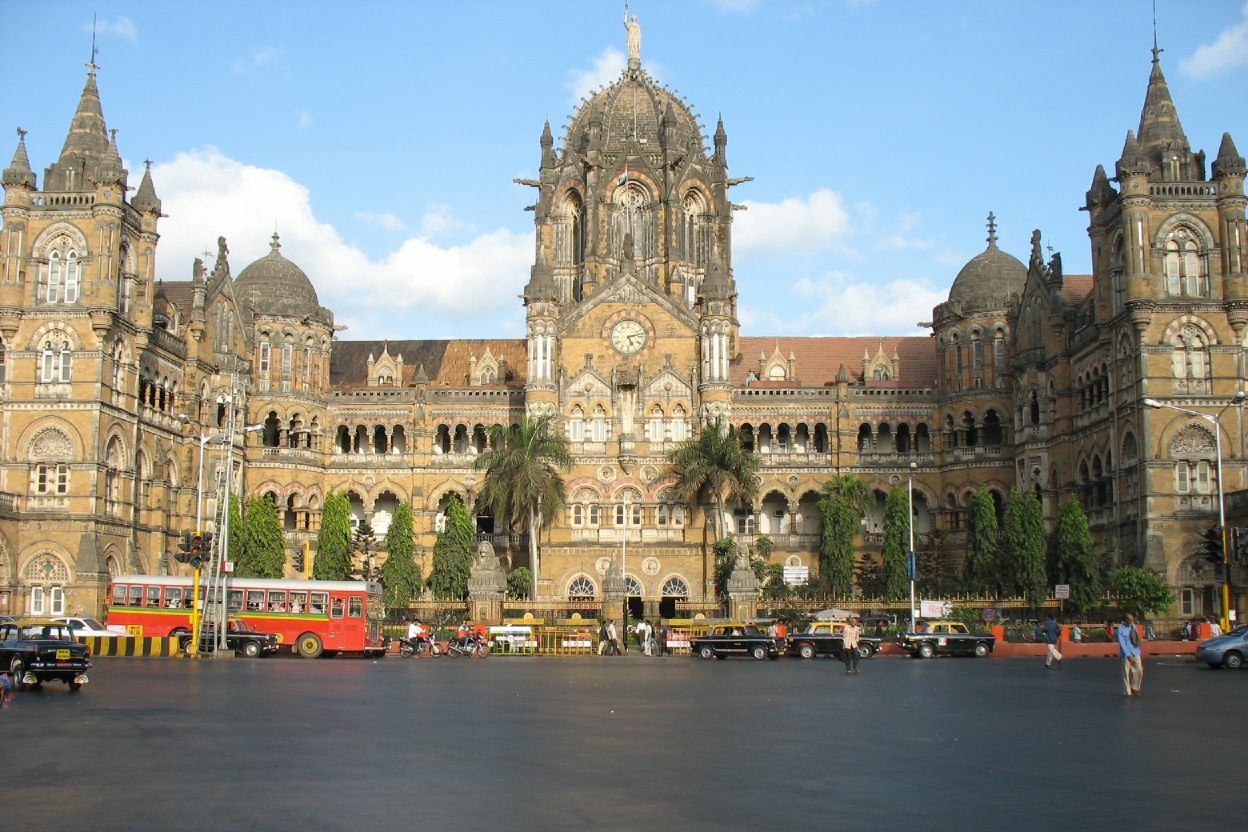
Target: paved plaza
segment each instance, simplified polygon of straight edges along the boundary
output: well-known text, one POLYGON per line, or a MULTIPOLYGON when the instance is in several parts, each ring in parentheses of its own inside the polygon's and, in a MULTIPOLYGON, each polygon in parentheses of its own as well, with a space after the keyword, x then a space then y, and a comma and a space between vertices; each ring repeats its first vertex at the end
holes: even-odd
POLYGON ((720 661, 626 658, 439 660, 292 659, 209 661, 99 659, 90 686, 74 697, 57 684, 40 693, 25 692, 0 717, 6 759, 5 816, 13 828, 222 830, 835 829, 1130 829, 1226 827, 1235 772, 1217 773, 1242 756, 1248 672, 1214 671, 1177 659, 1149 661, 1141 700, 1127 700, 1121 694, 1116 660, 1069 660, 1062 672, 1045 672, 1037 659, 873 659, 849 677, 834 660, 720 661))

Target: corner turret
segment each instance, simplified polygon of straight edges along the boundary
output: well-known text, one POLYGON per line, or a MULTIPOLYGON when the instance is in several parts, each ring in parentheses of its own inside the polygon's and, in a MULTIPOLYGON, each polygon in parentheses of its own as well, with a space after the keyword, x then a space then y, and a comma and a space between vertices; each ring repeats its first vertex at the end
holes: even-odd
POLYGON ((25 142, 26 131, 18 126, 17 130, 19 141, 10 165, 3 172, 3 185, 8 186, 16 186, 28 188, 33 190, 36 186, 36 177, 30 165, 25 142))
POLYGON ((161 200, 156 195, 151 175, 151 160, 145 160, 145 171, 136 195, 131 201, 133 207, 143 213, 153 213, 160 214, 162 206, 161 200))

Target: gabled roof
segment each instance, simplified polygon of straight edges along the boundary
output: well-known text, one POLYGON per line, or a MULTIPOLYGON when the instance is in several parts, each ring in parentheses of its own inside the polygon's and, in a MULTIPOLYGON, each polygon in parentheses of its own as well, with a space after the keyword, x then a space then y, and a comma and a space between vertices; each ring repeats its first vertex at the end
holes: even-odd
POLYGON ((485 387, 522 386, 526 380, 527 352, 525 339, 457 339, 453 340, 400 340, 334 341, 331 352, 330 382, 333 387, 366 387, 369 354, 375 358, 387 349, 389 355, 403 360, 402 386, 412 386, 422 367, 431 386, 463 387, 469 386, 470 357, 482 358, 488 349, 495 359, 506 362, 512 377, 510 381, 485 387))
POLYGON ((1063 282, 1061 292, 1062 303, 1066 306, 1076 306, 1090 294, 1094 286, 1094 275, 1069 275, 1063 275, 1063 282))
MULTIPOLYGON (((937 364, 934 340, 928 336, 896 337, 741 337, 738 342, 742 360, 731 365, 731 380, 735 385, 745 386, 747 373, 759 370, 757 358, 760 352, 770 355, 777 346, 784 355, 795 355, 797 380, 802 387, 822 387, 836 384, 837 372, 843 363, 852 382, 862 381, 863 353, 874 354, 882 347, 887 355, 898 354, 900 366, 900 378, 889 382, 868 381, 868 386, 924 388, 935 386, 937 375, 937 364)), ((793 387, 791 382, 765 382, 761 380, 749 383, 751 387, 793 387)))

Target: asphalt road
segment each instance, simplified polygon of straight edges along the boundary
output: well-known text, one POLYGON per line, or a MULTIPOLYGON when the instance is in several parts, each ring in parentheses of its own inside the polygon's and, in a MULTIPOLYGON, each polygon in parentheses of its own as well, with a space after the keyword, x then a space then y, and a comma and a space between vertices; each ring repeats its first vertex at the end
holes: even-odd
POLYGON ((97 659, 91 684, 73 696, 59 683, 19 695, 14 707, 0 712, 5 827, 68 830, 463 830, 1008 829, 1012 830, 1225 828, 1239 824, 1239 767, 1248 730, 1248 672, 1215 671, 1177 660, 1147 662, 1142 699, 1123 698, 1116 660, 1068 660, 1063 671, 1045 672, 1037 659, 872 659, 851 677, 835 661, 648 659, 622 658, 438 660, 282 659, 215 661, 97 659))

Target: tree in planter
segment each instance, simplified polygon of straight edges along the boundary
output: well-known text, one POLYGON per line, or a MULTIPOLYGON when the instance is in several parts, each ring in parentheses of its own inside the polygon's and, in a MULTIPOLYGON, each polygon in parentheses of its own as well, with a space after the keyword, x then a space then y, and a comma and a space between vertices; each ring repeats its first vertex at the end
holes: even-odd
POLYGON ((249 500, 241 525, 242 558, 235 558, 235 573, 240 577, 283 578, 286 559, 285 537, 273 502, 267 495, 249 500))
POLYGON ((1092 609, 1100 605, 1104 589, 1103 553, 1096 545, 1088 526, 1087 518, 1075 496, 1071 495, 1061 506, 1057 515, 1050 553, 1051 573, 1056 583, 1069 584, 1071 588, 1070 607, 1077 612, 1092 609))
POLYGON ((1173 592, 1163 576, 1154 570, 1129 566, 1121 566, 1109 574, 1110 593, 1117 597, 1117 605, 1125 613, 1130 613, 1140 618, 1150 614, 1158 614, 1165 611, 1175 600, 1173 592))
POLYGON ((496 425, 490 431, 490 448, 474 460, 474 467, 485 471, 482 499, 490 506, 494 516, 511 528, 518 528, 528 533, 533 598, 537 596, 537 582, 540 578, 539 550, 538 545, 541 528, 555 518, 564 505, 564 482, 560 472, 570 469, 572 461, 566 437, 555 429, 553 417, 546 415, 535 418, 526 416, 520 424, 507 427, 496 425))
POLYGON ((317 547, 313 567, 313 578, 317 580, 348 580, 351 572, 350 552, 351 546, 350 503, 346 493, 334 491, 327 496, 323 507, 321 525, 317 539, 317 547))
POLYGON ((472 518, 467 509, 457 496, 452 496, 446 511, 445 530, 439 533, 434 547, 432 568, 428 583, 434 597, 440 600, 464 600, 467 596, 467 586, 476 544, 476 535, 472 518))
POLYGON ((820 544, 819 585, 831 598, 848 598, 853 596, 855 562, 854 539, 860 528, 862 514, 871 500, 870 490, 864 482, 851 475, 837 477, 824 484, 819 502, 822 518, 820 544))
POLYGON ((886 498, 883 524, 884 536, 882 566, 882 597, 891 600, 898 600, 906 596, 909 586, 906 563, 907 557, 910 516, 908 490, 901 488, 894 488, 886 498))
POLYGON ((1042 602, 1048 597, 1048 577, 1046 573, 1046 538, 1043 519, 1043 511, 1039 498, 1032 492, 1025 492, 1013 489, 1007 499, 1005 509, 1005 540, 1002 549, 1004 556, 999 561, 1005 592, 1018 592, 1035 606, 1042 602))
POLYGON ((713 541, 721 541, 725 534, 723 524, 725 499, 746 505, 752 503, 757 493, 758 457, 742 447, 737 429, 718 418, 702 425, 697 436, 681 442, 669 454, 667 476, 674 477, 673 492, 679 501, 691 506, 699 504, 705 495, 715 507, 715 522, 712 528, 713 541))
POLYGON ((990 492, 985 487, 972 492, 967 513, 966 554, 962 572, 962 590, 970 595, 982 595, 1001 591, 998 555, 998 528, 995 505, 990 492))
POLYGON ((381 570, 380 579, 382 585, 386 607, 390 609, 407 608, 422 589, 423 580, 420 567, 416 561, 416 550, 413 537, 413 516, 409 505, 403 501, 396 510, 385 537, 387 558, 381 570))
POLYGON ((514 569, 506 575, 507 585, 506 595, 509 600, 523 600, 528 599, 531 585, 531 573, 528 568, 522 566, 514 569))

